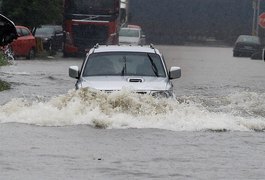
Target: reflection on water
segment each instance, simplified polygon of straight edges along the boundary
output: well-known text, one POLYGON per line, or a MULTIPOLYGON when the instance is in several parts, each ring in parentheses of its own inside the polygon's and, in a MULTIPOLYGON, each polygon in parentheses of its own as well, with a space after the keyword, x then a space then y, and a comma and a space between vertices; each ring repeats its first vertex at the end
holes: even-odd
POLYGON ((265 129, 265 103, 263 101, 265 94, 253 92, 245 92, 233 94, 223 97, 184 96, 173 99, 157 99, 147 95, 141 95, 132 93, 125 90, 108 94, 87 89, 83 89, 76 91, 71 91, 67 94, 55 97, 47 101, 40 98, 30 102, 24 99, 14 99, 0 107, 0 123, 8 123, 12 122, 29 124, 43 126, 56 126, 79 125, 79 124, 88 125, 97 128, 119 129, 134 128, 155 128, 176 131, 234 131, 261 131, 265 129))

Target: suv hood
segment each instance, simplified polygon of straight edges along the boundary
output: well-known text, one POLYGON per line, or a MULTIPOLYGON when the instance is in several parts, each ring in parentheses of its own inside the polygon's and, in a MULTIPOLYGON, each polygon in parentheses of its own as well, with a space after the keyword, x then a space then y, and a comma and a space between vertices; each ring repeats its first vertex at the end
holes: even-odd
POLYGON ((113 91, 122 90, 123 88, 127 88, 130 90, 137 91, 164 90, 169 90, 171 86, 170 81, 166 78, 148 77, 144 77, 118 76, 94 76, 92 77, 83 77, 81 80, 81 84, 80 84, 82 88, 88 87, 93 88, 98 90, 113 91))

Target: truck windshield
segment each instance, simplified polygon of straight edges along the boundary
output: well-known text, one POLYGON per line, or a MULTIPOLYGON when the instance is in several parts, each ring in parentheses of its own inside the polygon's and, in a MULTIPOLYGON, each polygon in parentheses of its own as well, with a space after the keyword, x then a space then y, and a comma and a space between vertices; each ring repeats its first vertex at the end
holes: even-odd
POLYGON ((114 12, 115 10, 116 0, 67 0, 69 1, 65 1, 65 13, 70 14, 95 14, 99 13, 110 14, 114 12))

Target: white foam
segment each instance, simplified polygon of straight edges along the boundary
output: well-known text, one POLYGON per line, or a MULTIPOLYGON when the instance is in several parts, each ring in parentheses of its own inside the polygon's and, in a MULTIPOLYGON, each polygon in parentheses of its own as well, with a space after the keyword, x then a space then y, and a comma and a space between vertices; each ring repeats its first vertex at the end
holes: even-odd
POLYGON ((108 94, 87 89, 73 91, 61 96, 55 97, 48 101, 43 101, 29 102, 24 99, 15 99, 0 107, 0 123, 11 123, 11 122, 37 125, 42 126, 55 126, 78 125, 82 124, 100 128, 114 128, 118 129, 133 128, 155 128, 176 131, 228 130, 237 131, 242 131, 261 130, 265 129, 265 119, 262 113, 253 113, 259 110, 263 110, 264 104, 260 98, 265 96, 254 93, 244 93, 236 94, 225 97, 226 103, 220 105, 218 111, 213 111, 209 108, 201 103, 202 96, 199 99, 183 97, 182 101, 178 101, 174 99, 157 99, 147 95, 140 95, 124 91, 108 94), (243 114, 247 110, 252 113, 243 114))

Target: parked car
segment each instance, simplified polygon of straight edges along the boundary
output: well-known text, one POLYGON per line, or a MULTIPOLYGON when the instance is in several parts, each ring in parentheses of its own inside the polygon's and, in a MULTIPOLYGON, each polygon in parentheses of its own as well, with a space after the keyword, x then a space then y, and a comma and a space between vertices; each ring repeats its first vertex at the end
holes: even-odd
POLYGON ((242 56, 251 57, 253 54, 262 50, 262 46, 261 43, 260 38, 256 36, 246 35, 240 35, 237 39, 234 46, 233 51, 233 56, 235 57, 242 56))
POLYGON ((36 49, 36 42, 35 38, 27 27, 21 26, 16 26, 16 30, 18 35, 18 38, 11 43, 11 47, 13 51, 15 57, 16 57, 20 56, 25 57, 28 59, 32 59, 35 57, 36 49))
POLYGON ((62 49, 63 43, 63 31, 62 26, 56 25, 43 25, 35 30, 35 37, 40 38, 42 39, 43 47, 44 49, 52 54, 62 49))
POLYGON ((0 15, 0 46, 5 46, 12 42, 12 41, 18 37, 14 23, 9 19, 3 15, 1 13, 0 15))
POLYGON ((138 26, 139 27, 133 26, 135 27, 125 27, 120 29, 119 34, 119 44, 121 45, 125 44, 130 45, 145 45, 146 41, 145 39, 145 35, 143 33, 142 29, 138 26))
POLYGON ((69 66, 69 76, 77 79, 76 85, 76 89, 85 88, 92 88, 98 90, 109 92, 121 90, 123 88, 127 88, 137 93, 144 94, 148 94, 160 97, 173 97, 173 86, 171 80, 173 79, 180 78, 181 74, 181 69, 178 67, 171 67, 169 71, 168 71, 162 55, 159 51, 152 46, 118 46, 113 45, 111 46, 95 46, 87 55, 80 70, 77 66, 69 66))

